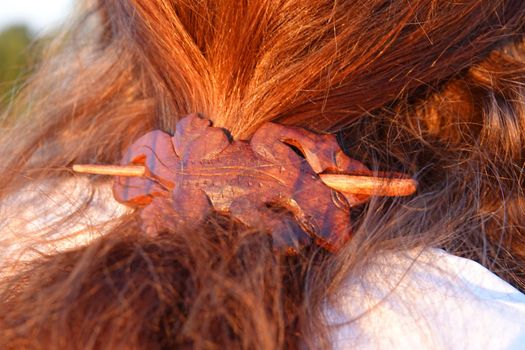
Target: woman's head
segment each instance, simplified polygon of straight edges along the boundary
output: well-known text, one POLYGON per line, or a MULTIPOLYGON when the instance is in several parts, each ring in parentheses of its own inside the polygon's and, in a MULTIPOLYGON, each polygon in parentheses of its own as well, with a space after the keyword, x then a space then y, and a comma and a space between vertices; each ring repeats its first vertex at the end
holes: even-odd
MULTIPOLYGON (((263 347, 311 341, 323 332, 318 312, 321 302, 330 296, 343 276, 361 271, 367 259, 384 250, 434 246, 481 261, 518 286, 524 287, 522 272, 525 261, 523 170, 525 139, 525 115, 522 108, 525 59, 521 37, 525 22, 525 4, 522 0, 448 1, 234 1, 101 0, 87 3, 73 29, 63 32, 4 121, 7 128, 1 136, 0 188, 3 199, 36 182, 60 183, 71 174, 63 169, 74 163, 117 163, 124 149, 148 130, 161 129, 172 134, 180 117, 197 111, 239 139, 248 139, 265 120, 295 125, 321 132, 337 132, 341 143, 351 155, 371 167, 414 174, 420 182, 419 194, 409 199, 377 199, 353 212, 356 233, 344 251, 335 256, 313 248, 294 258, 273 255, 267 236, 241 228, 218 216, 196 232, 169 232, 156 241, 143 237, 132 213, 105 237, 83 248, 45 258, 18 275, 16 282, 2 289, 5 313, 0 322, 11 345, 32 333, 67 347, 67 333, 95 347, 127 340, 134 344, 198 344, 204 348, 230 342, 250 348, 252 338, 263 347), (84 329, 101 328, 88 334, 69 324, 83 325, 84 329)), ((91 182, 97 187, 104 180, 96 179, 91 182)))

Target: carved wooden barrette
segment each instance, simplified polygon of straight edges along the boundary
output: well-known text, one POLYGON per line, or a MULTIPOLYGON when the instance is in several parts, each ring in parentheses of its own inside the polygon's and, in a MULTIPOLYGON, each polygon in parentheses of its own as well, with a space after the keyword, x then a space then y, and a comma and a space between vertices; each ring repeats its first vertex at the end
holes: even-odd
POLYGON ((405 196, 416 192, 417 182, 403 175, 384 173, 385 177, 377 177, 363 164, 346 156, 339 146, 334 135, 320 135, 298 128, 268 122, 257 130, 250 141, 231 141, 224 129, 211 126, 211 122, 193 113, 178 121, 174 137, 158 129, 147 133, 132 144, 119 165, 74 165, 73 170, 77 172, 115 176, 113 191, 116 200, 129 206, 140 208, 145 231, 149 234, 154 234, 170 226, 198 224, 213 210, 228 215, 250 227, 266 228, 273 236, 275 244, 292 252, 313 241, 331 251, 336 251, 349 239, 351 231, 349 209, 368 200, 370 196, 405 196), (397 175, 393 179, 387 175, 397 175))

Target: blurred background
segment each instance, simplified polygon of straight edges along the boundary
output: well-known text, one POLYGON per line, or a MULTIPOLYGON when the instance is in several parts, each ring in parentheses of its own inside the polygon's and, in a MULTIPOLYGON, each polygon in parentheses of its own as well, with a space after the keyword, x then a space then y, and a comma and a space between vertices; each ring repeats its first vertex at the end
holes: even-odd
POLYGON ((22 85, 26 76, 30 73, 30 67, 38 61, 43 45, 54 36, 57 30, 66 20, 73 10, 74 0, 0 0, 0 112, 8 103, 14 90, 22 85))

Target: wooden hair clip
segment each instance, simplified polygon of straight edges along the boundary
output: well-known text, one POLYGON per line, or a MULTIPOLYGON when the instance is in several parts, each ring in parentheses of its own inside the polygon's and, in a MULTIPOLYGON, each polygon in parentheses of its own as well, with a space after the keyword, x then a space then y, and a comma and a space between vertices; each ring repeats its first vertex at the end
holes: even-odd
POLYGON ((270 123, 263 124, 249 141, 231 141, 225 130, 212 126, 210 121, 192 113, 178 122, 173 136, 159 130, 147 133, 132 144, 119 165, 73 165, 74 172, 116 176, 113 191, 116 200, 127 205, 143 208, 141 215, 147 232, 155 233, 163 229, 163 225, 196 224, 203 220, 211 210, 227 214, 250 227, 262 227, 270 230, 277 244, 296 251, 300 245, 311 240, 332 251, 336 250, 348 239, 351 230, 349 210, 372 196, 408 196, 417 190, 417 181, 403 176, 376 176, 363 164, 346 156, 339 146, 334 135, 320 135, 299 128, 270 123), (271 208, 281 208, 292 215, 285 218, 271 208), (299 226, 305 234, 299 236, 290 227, 299 226))

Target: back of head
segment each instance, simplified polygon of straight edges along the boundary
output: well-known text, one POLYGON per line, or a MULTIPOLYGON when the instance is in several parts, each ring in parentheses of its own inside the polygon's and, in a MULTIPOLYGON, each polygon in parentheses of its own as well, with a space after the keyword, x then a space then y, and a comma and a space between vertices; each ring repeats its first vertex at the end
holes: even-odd
MULTIPOLYGON (((0 137, 0 196, 4 199, 37 182, 59 184, 72 174, 61 170, 74 163, 117 163, 124 149, 145 132, 157 128, 173 134, 178 119, 196 111, 231 132, 233 139, 247 139, 267 120, 335 134, 349 153, 372 168, 416 174, 421 186, 416 196, 400 199, 376 199, 353 213, 355 235, 339 254, 330 254, 314 246, 292 257, 273 252, 269 236, 215 214, 200 228, 185 231, 169 230, 154 238, 143 235, 135 212, 114 220, 108 232, 89 244, 4 268, 11 276, 0 288, 0 347, 111 348, 193 347, 266 348, 328 345, 319 309, 348 274, 359 275, 368 260, 384 251, 434 246, 481 262, 518 287, 524 289, 525 239, 523 228, 525 203, 522 169, 525 156, 525 119, 522 87, 525 82, 525 54, 520 35, 525 25, 525 3, 521 0, 480 0, 464 2, 425 0, 411 1, 265 1, 102 0, 87 4, 76 24, 56 41, 5 119, 6 129, 0 137)), ((52 233, 83 214, 76 211, 46 229, 52 233)), ((31 241, 44 243, 50 236, 32 235, 31 241)), ((91 182, 94 189, 104 181, 95 177, 91 182)), ((29 232, 18 232, 16 237, 29 237, 29 232)))

